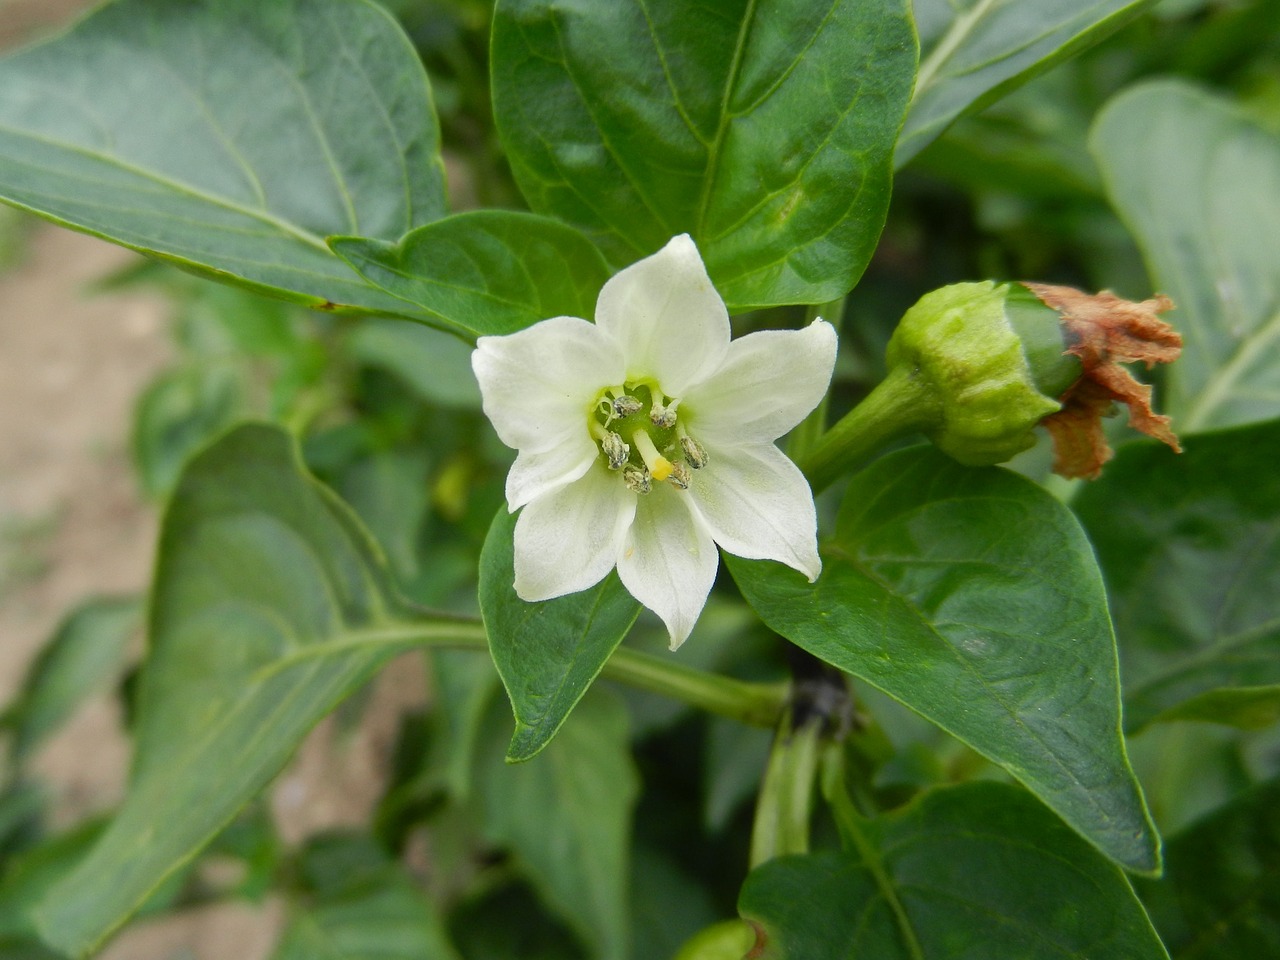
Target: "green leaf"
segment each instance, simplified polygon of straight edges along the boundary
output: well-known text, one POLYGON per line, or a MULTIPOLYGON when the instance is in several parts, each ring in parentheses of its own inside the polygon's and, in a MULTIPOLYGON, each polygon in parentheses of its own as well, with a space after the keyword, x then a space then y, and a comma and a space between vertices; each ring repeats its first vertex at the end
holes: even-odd
POLYGON ((382 560, 372 541, 342 502, 304 472, 292 439, 274 428, 249 424, 232 431, 192 460, 172 500, 163 524, 150 620, 151 650, 142 675, 135 764, 128 796, 104 837, 84 862, 43 900, 37 918, 47 942, 71 955, 86 955, 131 914, 160 883, 190 860, 283 765, 310 728, 402 647, 378 635, 395 610, 382 560))
POLYGON ((550 742, 637 618, 641 607, 623 588, 614 571, 593 589, 539 603, 524 602, 515 594, 513 536, 516 520, 503 506, 495 516, 480 557, 479 590, 481 610, 490 640, 490 650, 509 697, 517 726, 506 756, 511 761, 528 760, 550 742))
POLYGON ((1156 720, 1201 719, 1252 727, 1263 726, 1280 717, 1280 624, 1274 599, 1280 594, 1280 480, 1274 467, 1280 460, 1280 420, 1189 438, 1182 457, 1145 443, 1126 445, 1097 482, 1084 488, 1073 504, 1090 534, 1110 590, 1123 667, 1126 727, 1133 732, 1156 720))
POLYGON ((321 885, 313 902, 294 914, 271 960, 456 960, 457 954, 446 938, 433 906, 403 868, 362 838, 327 838, 320 864, 308 866, 323 873, 315 878, 321 885))
POLYGON ((739 896, 739 912, 758 925, 765 946, 750 955, 771 960, 830 960, 837 957, 873 957, 879 960, 988 960, 994 958, 1121 960, 1162 960, 1166 954, 1124 875, 1079 839, 1026 793, 1010 785, 979 782, 928 792, 904 809, 860 823, 856 851, 784 857, 765 863, 750 874, 739 896))
POLYGON ((894 159, 900 167, 941 134, 956 118, 981 109, 1054 65, 1105 39, 1153 5, 1154 0, 1079 0, 1069 3, 1051 0, 914 0, 914 12, 920 36, 921 62, 913 96, 894 159))
POLYGON ((1177 307, 1168 317, 1186 341, 1182 357, 1165 371, 1164 405, 1180 434, 1268 419, 1280 415, 1280 366, 1274 359, 1280 340, 1280 260, 1273 255, 1280 242, 1280 138, 1255 125, 1228 102, 1182 82, 1167 80, 1140 84, 1117 97, 1100 113, 1091 135, 1091 148, 1103 172, 1110 199, 1139 242, 1155 287, 1172 298, 1177 307))
POLYGON ((417 575, 419 566, 419 539, 429 512, 428 458, 423 450, 410 448, 377 451, 352 463, 344 470, 335 486, 344 500, 354 511, 381 547, 399 583, 408 583, 417 575))
POLYGON ((917 53, 905 0, 839 0, 818 4, 794 0, 737 0, 691 8, 680 0, 648 0, 644 3, 557 3, 552 0, 499 0, 493 17, 492 58, 494 114, 518 183, 534 210, 554 215, 589 233, 616 267, 653 252, 678 233, 689 233, 698 244, 716 288, 734 311, 774 304, 827 302, 845 294, 861 275, 883 226, 889 196, 893 147, 910 91, 917 53))
POLYGON ((437 651, 432 660, 434 741, 433 748, 439 751, 440 775, 446 788, 457 801, 465 801, 470 795, 475 752, 487 709, 500 684, 499 679, 490 661, 471 652, 437 651))
POLYGON ((126 645, 141 628, 142 613, 140 600, 132 597, 98 598, 86 602, 66 617, 30 669, 21 696, 9 711, 6 721, 15 732, 14 752, 16 760, 26 759, 43 739, 61 725, 84 699, 97 689, 110 683, 123 669, 126 645))
POLYGON ((372 284, 405 301, 399 312, 467 336, 510 333, 552 316, 593 317, 596 296, 611 272, 601 255, 583 234, 554 220, 532 214, 483 209, 454 215, 414 230, 395 243, 359 237, 331 237, 329 246, 372 284))
POLYGON ((427 79, 414 49, 389 14, 368 0, 192 0, 124 0, 102 7, 63 35, 0 60, 0 198, 53 220, 228 282, 314 306, 397 312, 404 304, 364 283, 328 249, 323 238, 337 232, 392 239, 443 214, 444 196, 437 123, 427 79))
POLYGON ((1280 817, 1280 780, 1272 780, 1238 797, 1233 802, 1170 839, 1166 853, 1166 874, 1161 880, 1139 881, 1137 888, 1174 960, 1234 960, 1280 956, 1280 817))
POLYGON ((132 440, 134 459, 143 488, 149 496, 159 499, 170 494, 188 457, 241 417, 247 404, 247 389, 240 372, 230 363, 206 360, 171 370, 151 382, 136 402, 132 440))
POLYGON ((481 395, 470 365, 472 346, 455 337, 417 323, 391 318, 367 318, 353 328, 346 345, 355 360, 388 371, 401 379, 424 401, 450 409, 478 410, 481 405, 481 395))
POLYGON ((1158 839, 1126 756, 1122 737, 1115 647, 1102 582, 1088 543, 1070 511, 1034 484, 1001 468, 966 469, 931 448, 915 448, 885 458, 855 477, 846 493, 834 539, 823 547, 823 573, 814 585, 775 564, 728 557, 728 565, 747 599, 771 628, 820 658, 871 683, 1004 767, 1110 858, 1137 872, 1158 870, 1158 839))
POLYGON ((506 722, 502 710, 491 711, 487 740, 491 748, 482 756, 477 771, 477 793, 483 805, 486 832, 494 842, 512 848, 541 895, 593 949, 592 955, 602 960, 625 960, 629 950, 627 891, 629 871, 628 854, 632 813, 639 790, 638 776, 630 756, 626 712, 617 701, 598 692, 585 699, 541 755, 526 763, 504 764, 501 751, 506 722))

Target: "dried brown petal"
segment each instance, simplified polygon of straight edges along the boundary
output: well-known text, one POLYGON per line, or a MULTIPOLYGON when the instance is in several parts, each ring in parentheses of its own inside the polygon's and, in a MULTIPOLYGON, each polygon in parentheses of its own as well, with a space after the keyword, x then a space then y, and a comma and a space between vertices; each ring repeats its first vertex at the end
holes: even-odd
POLYGON ((1150 406, 1151 387, 1134 379, 1119 363, 1138 361, 1151 365, 1173 361, 1181 354, 1182 338, 1156 314, 1174 308, 1171 300, 1163 295, 1141 302, 1126 301, 1107 291, 1092 295, 1072 288, 1043 284, 1025 283, 1040 300, 1059 313, 1069 345, 1065 351, 1081 359, 1082 375, 1059 399, 1064 409, 1043 421, 1053 438, 1055 449, 1054 471, 1064 476, 1095 478, 1112 455, 1101 428, 1101 418, 1109 413, 1114 401, 1128 406, 1130 425, 1182 452, 1178 440, 1169 425, 1169 418, 1155 413, 1150 406))

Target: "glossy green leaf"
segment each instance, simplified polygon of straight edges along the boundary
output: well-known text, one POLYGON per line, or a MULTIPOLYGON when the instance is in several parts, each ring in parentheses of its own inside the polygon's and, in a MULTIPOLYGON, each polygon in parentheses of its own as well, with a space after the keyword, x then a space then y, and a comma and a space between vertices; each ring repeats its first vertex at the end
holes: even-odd
POLYGON ((1208 719, 1248 727, 1264 726, 1280 717, 1280 625, 1275 602, 1280 593, 1280 479, 1275 469, 1280 460, 1280 420, 1189 438, 1183 456, 1144 443, 1125 446, 1098 481, 1084 488, 1073 504, 1090 534, 1107 579, 1120 644, 1127 727, 1134 731, 1157 719, 1208 719))
POLYGON ((26 759, 41 741, 63 723, 88 695, 112 682, 123 670, 127 644, 141 630, 142 606, 137 597, 98 598, 87 602, 66 617, 32 666, 25 680, 22 694, 8 712, 5 722, 13 728, 15 759, 26 759))
POLYGON ((73 956, 87 954, 132 913, 161 882, 188 862, 279 769, 312 726, 402 647, 378 634, 395 610, 381 556, 348 508, 304 471, 290 436, 271 427, 250 425, 232 431, 191 461, 164 519, 150 621, 151 648, 142 679, 133 776, 124 805, 89 857, 45 898, 36 916, 47 942, 73 956))
POLYGON ((1091 148, 1103 173, 1110 198, 1141 246, 1155 288, 1171 297, 1178 308, 1167 316, 1186 342, 1182 357, 1165 371, 1163 405, 1180 434, 1280 417, 1280 366, 1274 359, 1280 344, 1280 259, 1273 254, 1280 245, 1280 138, 1255 125, 1227 101, 1177 80, 1145 82, 1118 96, 1100 113, 1091 136, 1091 148))
POLYGON ((1122 735, 1115 647, 1102 582, 1088 542, 1070 512, 1038 486, 1003 469, 966 469, 931 448, 915 448, 885 458, 855 477, 844 498, 834 538, 822 547, 823 571, 816 584, 773 563, 726 558, 746 598, 771 628, 820 658, 878 687, 1008 770, 1099 849, 1129 869, 1145 872, 1158 869, 1158 839, 1126 757, 1122 735))
POLYGON ((492 840, 513 850, 541 896, 569 923, 600 960, 626 960, 629 948, 627 896, 631 819, 640 784, 630 755, 626 712, 617 701, 598 692, 585 699, 545 750, 527 763, 504 763, 501 748, 507 723, 502 711, 491 712, 487 742, 491 748, 482 754, 477 770, 478 796, 483 805, 485 829, 492 840))
POLYGON ((493 97, 497 124, 519 185, 534 210, 555 215, 590 234, 616 267, 656 251, 674 235, 688 232, 698 244, 714 283, 732 310, 772 304, 819 303, 839 298, 855 284, 876 244, 888 205, 893 147, 910 92, 917 53, 905 0, 841 0, 820 4, 791 0, 744 0, 692 6, 682 0, 650 0, 644 3, 556 3, 551 0, 499 0, 494 15, 492 45, 493 97))
POLYGON ((900 167, 941 134, 958 117, 982 108, 1050 67, 1103 40, 1150 7, 1155 0, 963 0, 914 0, 913 6, 920 37, 921 62, 913 96, 894 160, 900 167))
POLYGON ((1280 780, 1273 780, 1243 794, 1224 807, 1171 838, 1166 849, 1166 874, 1160 881, 1140 881, 1137 888, 1174 960, 1237 960, 1280 956, 1280 797, 1280 780))
POLYGON ((481 554, 479 594, 481 610, 490 640, 490 650, 509 697, 517 726, 507 754, 510 761, 527 760, 549 743, 635 621, 641 609, 612 571, 599 585, 582 592, 539 603, 524 602, 515 594, 513 533, 517 519, 502 506, 495 517, 481 554))
POLYGON ((425 73, 410 43, 387 12, 368 0, 193 0, 123 0, 105 6, 60 37, 0 60, 0 198, 64 224, 232 283, 317 306, 398 312, 403 304, 362 281, 325 245, 325 236, 341 233, 393 239, 443 214, 444 196, 436 117, 425 73))
POLYGON ((329 246, 370 282, 406 302, 401 312, 468 336, 510 333, 552 316, 593 317, 596 296, 611 272, 601 255, 583 234, 557 221, 527 213, 485 210, 456 214, 412 231, 396 243, 356 237, 332 237, 329 246))
POLYGON ((766 960, 825 960, 866 957, 881 960, 1051 960, 1165 960, 1167 956, 1124 875, 1071 832, 1025 792, 1009 785, 978 782, 926 793, 904 809, 860 823, 857 851, 784 857, 766 863, 750 874, 738 899, 740 913, 758 925, 762 943, 751 956, 766 960))

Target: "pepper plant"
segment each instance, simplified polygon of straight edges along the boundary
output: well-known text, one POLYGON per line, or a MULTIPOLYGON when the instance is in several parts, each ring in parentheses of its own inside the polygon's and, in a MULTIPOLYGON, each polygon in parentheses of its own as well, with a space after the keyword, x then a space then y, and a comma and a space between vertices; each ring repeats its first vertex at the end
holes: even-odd
POLYGON ((275 958, 984 958, 1280 957, 1278 544, 1280 116, 1248 65, 1275 62, 1257 28, 1274 4, 1154 6, 1143 0, 751 0, 600 2, 549 0, 113 0, 57 36, 0 59, 0 200, 178 267, 140 271, 182 305, 182 359, 142 396, 135 441, 144 488, 165 502, 141 668, 124 688, 135 749, 126 799, 105 821, 41 831, 29 757, 83 691, 116 672, 138 602, 94 603, 68 619, 8 712, 10 835, 0 887, 0 936, 9 957, 92 956, 132 917, 275 890, 290 906, 275 958), (366 828, 284 844, 259 799, 314 725, 336 709, 355 722, 376 673, 426 668, 432 695, 404 720, 383 797, 366 828), (243 867, 234 883, 205 868, 220 857, 243 867), (1169 53, 1182 78, 1144 76, 1169 53), (1123 405, 1133 427, 1103 420, 1123 405))

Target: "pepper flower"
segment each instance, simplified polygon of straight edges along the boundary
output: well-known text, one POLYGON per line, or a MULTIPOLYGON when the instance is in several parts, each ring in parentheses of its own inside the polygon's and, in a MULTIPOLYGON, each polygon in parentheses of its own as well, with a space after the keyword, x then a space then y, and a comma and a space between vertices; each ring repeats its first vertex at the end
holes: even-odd
POLYGON ((471 360, 483 395, 483 408, 503 443, 519 452, 505 483, 509 510, 521 510, 514 531, 515 591, 525 601, 541 601, 589 589, 616 567, 625 588, 667 625, 672 651, 684 642, 703 608, 719 566, 716 545, 740 557, 780 561, 814 580, 820 572, 813 497, 804 476, 773 443, 815 409, 829 385, 836 353, 836 333, 830 324, 818 319, 802 330, 756 332, 732 341, 727 309, 712 285, 693 240, 681 234, 656 253, 624 269, 603 285, 592 322, 574 317, 553 317, 511 335, 480 337, 471 360))

